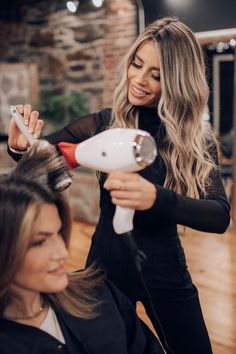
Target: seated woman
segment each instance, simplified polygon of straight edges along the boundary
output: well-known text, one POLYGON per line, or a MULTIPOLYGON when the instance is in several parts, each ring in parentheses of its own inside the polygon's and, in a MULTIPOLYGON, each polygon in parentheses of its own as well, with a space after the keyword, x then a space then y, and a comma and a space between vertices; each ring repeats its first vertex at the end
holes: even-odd
POLYGON ((142 353, 165 353, 156 338, 146 326, 138 318, 133 307, 125 297, 109 282, 104 280, 104 275, 92 268, 67 274, 64 267, 67 258, 71 227, 70 210, 63 196, 54 190, 56 176, 65 169, 61 159, 57 154, 53 147, 38 143, 25 155, 11 174, 0 176, 0 337, 0 354, 31 353, 37 354, 54 353, 80 354, 89 353, 109 354, 142 353))

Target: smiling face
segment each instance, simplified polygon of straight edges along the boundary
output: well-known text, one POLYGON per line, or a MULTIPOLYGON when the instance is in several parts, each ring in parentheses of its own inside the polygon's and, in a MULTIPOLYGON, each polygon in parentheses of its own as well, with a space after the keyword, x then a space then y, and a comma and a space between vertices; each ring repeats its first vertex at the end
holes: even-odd
POLYGON ((160 70, 159 57, 155 46, 153 40, 149 40, 142 43, 137 50, 129 66, 127 75, 128 81, 128 99, 130 103, 135 106, 145 106, 149 107, 153 106, 157 106, 161 95, 160 74, 160 70))
POLYGON ((59 292, 65 289, 68 283, 68 279, 64 267, 65 261, 68 255, 68 252, 61 234, 62 223, 58 213, 57 207, 53 204, 46 204, 46 202, 40 210, 37 220, 37 224, 36 231, 29 248, 26 254, 22 265, 16 275, 12 284, 12 290, 16 293, 27 291, 51 293, 59 292))

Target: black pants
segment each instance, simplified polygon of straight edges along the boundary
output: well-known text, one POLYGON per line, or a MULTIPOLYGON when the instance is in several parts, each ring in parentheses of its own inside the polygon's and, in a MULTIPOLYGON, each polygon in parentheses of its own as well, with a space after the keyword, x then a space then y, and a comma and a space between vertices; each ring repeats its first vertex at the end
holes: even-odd
MULTIPOLYGON (((136 258, 129 256, 130 261, 128 271, 127 270, 129 282, 116 283, 116 279, 110 276, 113 281, 134 304, 138 301, 142 302, 147 314, 151 321, 158 335, 159 333, 159 323, 160 323, 165 335, 168 344, 173 354, 213 354, 207 329, 204 320, 199 300, 197 288, 192 283, 190 275, 188 276, 186 268, 183 275, 187 285, 175 288, 172 283, 167 283, 165 288, 157 288, 153 287, 153 277, 145 277, 142 272, 138 271, 137 263, 132 261, 136 258)), ((133 248, 129 245, 129 251, 133 248)))
MULTIPOLYGON (((197 291, 195 295, 188 299, 177 301, 168 302, 152 301, 165 333, 167 341, 174 354, 212 354, 211 346, 208 334, 203 317, 199 301, 197 291)), ((144 298, 143 303, 148 315, 153 324, 154 328, 156 328, 156 320, 144 298)))
MULTIPOLYGON (((167 342, 173 353, 174 354, 213 354, 207 330, 202 313, 197 290, 194 285, 190 296, 186 296, 183 292, 175 294, 175 290, 171 290, 171 299, 170 296, 170 290, 161 290, 161 296, 158 290, 152 290, 151 293, 152 303, 166 337, 167 342)), ((141 301, 158 335, 159 325, 144 291, 140 287, 139 291, 140 297, 136 298, 124 289, 123 290, 136 307, 136 301, 141 301)))
MULTIPOLYGON (((166 287, 158 288, 154 288, 154 274, 150 276, 151 269, 145 269, 147 274, 144 277, 149 285, 148 291, 152 300, 153 306, 163 329, 169 346, 172 350, 173 354, 212 354, 212 350, 207 330, 202 313, 196 287, 192 284, 190 274, 188 278, 186 268, 184 268, 184 278, 182 286, 177 287, 173 287, 173 282, 166 283, 166 287)), ((110 258, 98 262, 99 266, 105 270, 108 277, 131 301, 135 306, 137 301, 141 301, 157 333, 159 328, 154 314, 152 310, 139 273, 134 265, 134 260, 132 246, 126 245, 128 238, 119 237, 116 242, 113 253, 110 249, 110 258), (122 261, 125 259, 126 264, 122 266, 122 261), (119 256, 121 258, 115 259, 119 256)), ((106 245, 98 250, 96 247, 92 247, 89 254, 87 265, 92 263, 94 260, 99 259, 98 254, 103 252, 106 245)))

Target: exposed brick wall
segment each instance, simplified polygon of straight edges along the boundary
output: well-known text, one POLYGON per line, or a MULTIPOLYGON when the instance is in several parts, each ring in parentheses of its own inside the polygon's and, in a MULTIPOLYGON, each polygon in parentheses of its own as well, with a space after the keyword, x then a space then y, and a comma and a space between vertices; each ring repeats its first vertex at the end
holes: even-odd
POLYGON ((107 6, 106 16, 107 20, 107 30, 105 40, 103 46, 104 68, 104 81, 106 85, 104 88, 103 97, 103 106, 110 106, 112 101, 112 95, 118 79, 117 69, 123 56, 129 47, 133 42, 137 34, 137 11, 135 1, 123 0, 107 0, 107 6))
POLYGON ((40 88, 52 88, 56 90, 77 91, 82 92, 87 99, 87 107, 89 111, 96 111, 105 106, 110 106, 112 101, 112 93, 117 81, 115 72, 122 56, 133 41, 137 33, 137 12, 134 0, 105 0, 103 7, 99 9, 85 4, 78 7, 78 11, 75 15, 71 13, 58 1, 39 1, 36 6, 25 6, 22 10, 22 21, 18 23, 0 23, 0 61, 7 62, 16 62, 37 63, 39 70, 40 88))

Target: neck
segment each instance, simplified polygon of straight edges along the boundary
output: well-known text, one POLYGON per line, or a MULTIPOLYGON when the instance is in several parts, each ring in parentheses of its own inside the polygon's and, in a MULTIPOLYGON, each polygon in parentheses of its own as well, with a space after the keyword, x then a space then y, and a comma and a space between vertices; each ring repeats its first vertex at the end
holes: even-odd
POLYGON ((39 312, 39 316, 42 311, 39 310, 41 309, 43 304, 43 300, 40 293, 38 292, 27 292, 27 294, 22 294, 12 295, 11 301, 4 311, 4 317, 11 319, 11 318, 15 320, 19 319, 23 320, 24 318, 26 319, 32 317, 39 312))

